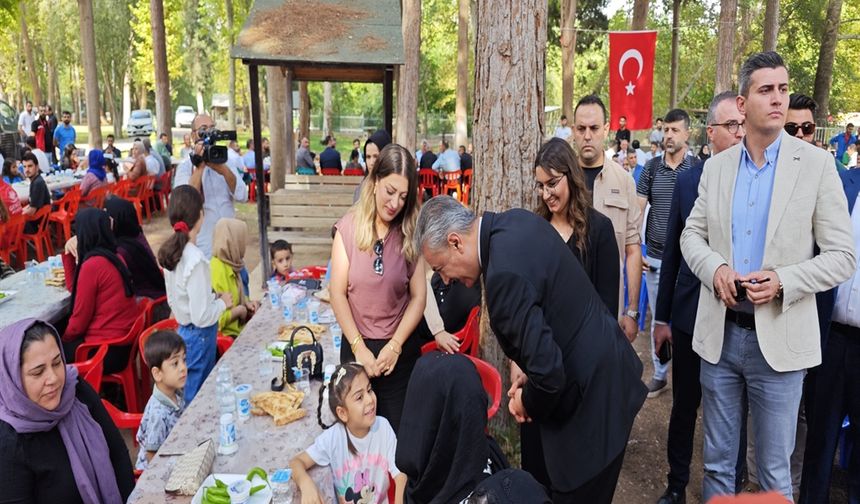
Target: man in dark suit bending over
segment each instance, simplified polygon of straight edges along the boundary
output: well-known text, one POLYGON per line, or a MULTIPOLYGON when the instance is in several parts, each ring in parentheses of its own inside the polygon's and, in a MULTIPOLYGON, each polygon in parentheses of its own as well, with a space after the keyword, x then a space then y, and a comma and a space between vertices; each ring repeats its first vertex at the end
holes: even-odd
POLYGON ((511 386, 509 409, 518 422, 534 421, 540 429, 545 460, 555 503, 611 503, 631 427, 648 391, 641 381, 642 364, 615 319, 604 307, 582 267, 552 227, 539 216, 519 208, 498 214, 487 212, 480 219, 454 199, 442 196, 431 199, 421 210, 414 239, 428 264, 447 282, 458 280, 471 287, 483 276, 491 327, 504 353, 522 369, 526 375, 511 386))

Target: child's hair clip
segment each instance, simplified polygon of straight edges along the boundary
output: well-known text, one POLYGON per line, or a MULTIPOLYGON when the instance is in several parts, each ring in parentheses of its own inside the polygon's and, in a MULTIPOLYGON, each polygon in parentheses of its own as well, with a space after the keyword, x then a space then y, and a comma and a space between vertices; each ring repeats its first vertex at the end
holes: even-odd
POLYGON ((337 371, 333 382, 335 386, 339 385, 340 380, 346 375, 346 369, 344 366, 340 366, 338 371, 337 371))

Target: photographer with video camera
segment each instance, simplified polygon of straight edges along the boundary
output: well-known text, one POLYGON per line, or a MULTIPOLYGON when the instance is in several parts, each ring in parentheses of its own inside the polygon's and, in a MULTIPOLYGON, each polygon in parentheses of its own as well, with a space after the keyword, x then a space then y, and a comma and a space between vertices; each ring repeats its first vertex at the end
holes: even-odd
POLYGON ((197 238, 197 245, 210 259, 215 225, 221 218, 233 218, 235 214, 233 201, 247 201, 247 188, 240 173, 227 164, 227 146, 217 145, 217 141, 235 139, 235 132, 214 130, 214 122, 210 116, 199 113, 192 122, 192 141, 194 145, 192 154, 177 167, 173 186, 190 185, 194 187, 204 196, 204 219, 202 228, 197 238))

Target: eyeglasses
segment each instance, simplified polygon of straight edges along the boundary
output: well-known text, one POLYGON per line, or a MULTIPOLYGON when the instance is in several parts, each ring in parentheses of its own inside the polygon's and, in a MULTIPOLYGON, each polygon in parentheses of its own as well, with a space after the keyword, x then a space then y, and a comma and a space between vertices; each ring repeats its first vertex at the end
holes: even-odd
POLYGON ((551 179, 547 183, 537 182, 535 184, 535 191, 540 195, 544 194, 544 192, 549 192, 550 194, 554 194, 560 181, 565 177, 562 175, 551 179))
POLYGON ((373 249, 374 254, 377 256, 373 263, 373 269, 376 274, 382 276, 384 272, 383 258, 382 257, 384 247, 384 243, 382 239, 378 239, 374 244, 373 249))
POLYGON ((744 127, 744 121, 739 121, 732 120, 724 123, 718 123, 710 124, 711 127, 721 126, 725 127, 731 134, 735 134, 738 132, 739 128, 744 127))
POLYGON ((798 129, 802 131, 803 135, 810 135, 814 133, 816 129, 816 124, 809 121, 807 121, 800 124, 789 122, 785 123, 784 128, 787 133, 791 136, 796 136, 798 129))

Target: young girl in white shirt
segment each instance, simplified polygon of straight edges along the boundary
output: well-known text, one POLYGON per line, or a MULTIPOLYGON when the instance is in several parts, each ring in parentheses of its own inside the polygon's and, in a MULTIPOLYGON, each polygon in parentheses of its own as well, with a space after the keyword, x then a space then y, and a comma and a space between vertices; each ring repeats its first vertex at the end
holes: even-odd
POLYGON ((312 446, 292 459, 290 463, 294 479, 301 492, 302 504, 323 504, 323 498, 307 471, 316 465, 331 467, 338 502, 358 502, 376 504, 389 503, 390 477, 395 480, 395 495, 394 504, 402 504, 407 477, 395 467, 396 435, 387 420, 376 415, 376 397, 364 368, 359 363, 346 363, 337 368, 328 386, 329 405, 338 422, 328 427, 322 421, 323 386, 320 390, 320 404, 318 408, 318 421, 325 431, 316 438, 312 446))
POLYGON ((215 364, 218 322, 221 313, 233 306, 233 300, 229 293, 213 294, 209 262, 203 253, 196 245, 196 240, 203 223, 203 197, 193 186, 183 185, 172 189, 168 206, 168 216, 174 232, 159 249, 158 260, 164 270, 168 303, 179 325, 178 332, 186 344, 187 378, 185 388, 185 403, 190 403, 215 364))

